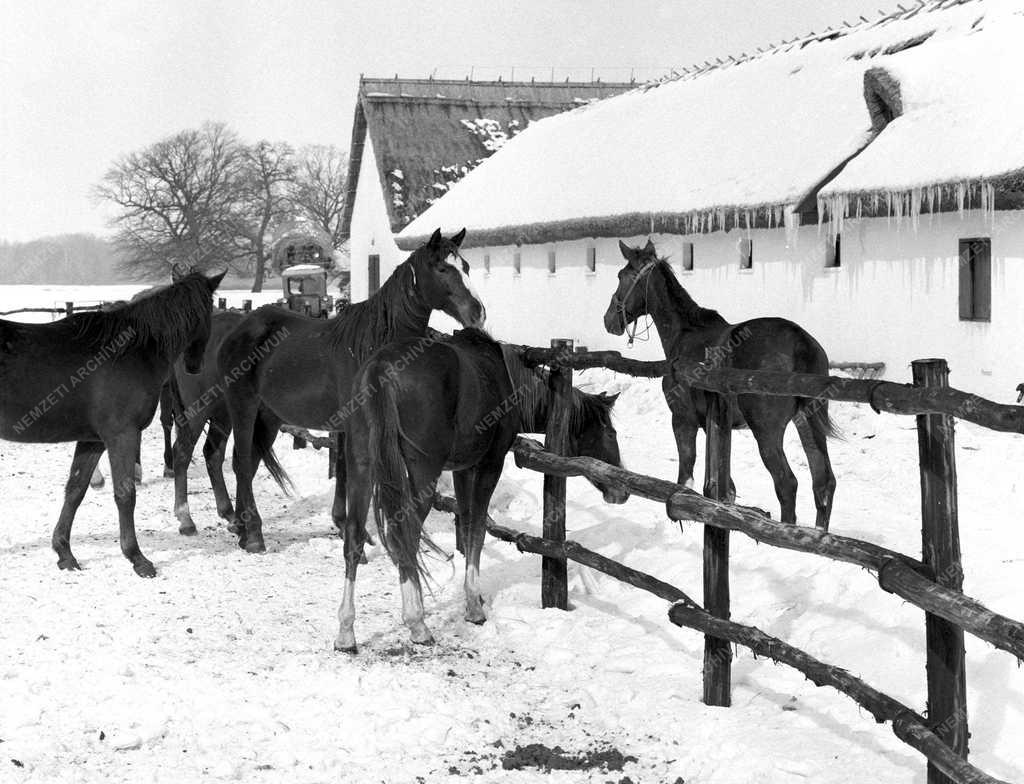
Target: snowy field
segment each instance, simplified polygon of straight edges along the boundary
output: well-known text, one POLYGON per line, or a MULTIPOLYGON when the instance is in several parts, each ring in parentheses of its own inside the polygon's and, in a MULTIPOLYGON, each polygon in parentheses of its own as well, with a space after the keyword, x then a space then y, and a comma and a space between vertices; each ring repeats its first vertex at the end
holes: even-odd
MULTIPOLYGON (((778 782, 924 784, 925 761, 846 698, 739 648, 733 668, 733 708, 710 708, 700 704, 703 637, 668 623, 665 602, 570 563, 570 613, 539 609, 540 559, 491 538, 485 546, 481 576, 489 621, 480 628, 462 621, 461 562, 433 564, 434 594, 427 597, 428 621, 439 643, 430 649, 411 646, 401 622, 396 571, 379 551, 360 571, 356 630, 362 647, 355 658, 331 651, 343 578, 342 546, 332 529, 325 453, 293 450, 287 437, 277 446, 298 491, 289 499, 262 472, 254 488, 264 516, 267 554, 244 554, 218 520, 201 460, 192 467, 190 502, 200 535, 179 537, 172 509, 172 482, 160 477, 161 439, 155 426, 143 436, 144 479, 136 508, 140 545, 159 570, 156 580, 140 580, 118 550, 115 510, 109 488, 89 492, 79 512, 71 543, 84 571, 60 573, 49 544, 73 447, 0 443, 0 782, 230 781, 269 782, 433 782, 466 775, 479 782, 778 782), (543 773, 514 751, 534 743, 573 754, 605 752, 611 767, 543 773)), ((733 616, 851 671, 920 711, 925 710, 924 614, 878 588, 874 576, 852 566, 759 545, 736 533, 732 535, 733 616)), ((1022 518, 1024 439, 959 423, 956 433, 965 590, 998 612, 1024 619, 1022 518)), ((917 445, 913 418, 876 415, 866 406, 832 404, 846 439, 830 443, 838 481, 833 530, 915 555, 920 551, 917 445)), ((639 499, 609 507, 583 479, 568 480, 570 537, 701 597, 701 528, 668 522, 660 505, 639 499)), ((968 636, 967 671, 972 760, 982 769, 1008 781, 1024 780, 1024 675, 1012 657, 968 636)), ((656 383, 591 370, 577 376, 582 385, 623 392, 616 410, 624 461, 630 469, 674 480, 676 462, 667 411, 656 383)), ((508 462, 490 511, 498 523, 538 532, 542 479, 508 462)), ((772 487, 748 432, 735 435, 733 452, 738 501, 778 511, 772 487)), ((806 462, 792 431, 786 448, 801 484, 798 515, 805 524, 814 520, 806 462)), ((451 518, 434 512, 427 526, 442 548, 455 550, 451 518)), ((0 288, 0 310, 10 306, 9 288, 0 288)))

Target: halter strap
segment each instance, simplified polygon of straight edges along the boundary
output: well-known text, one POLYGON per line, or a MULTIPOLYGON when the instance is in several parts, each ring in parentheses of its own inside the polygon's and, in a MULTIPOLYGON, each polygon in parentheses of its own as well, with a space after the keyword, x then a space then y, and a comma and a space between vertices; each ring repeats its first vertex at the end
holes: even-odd
MULTIPOLYGON (((633 280, 623 296, 620 298, 617 293, 613 297, 613 301, 619 314, 623 321, 628 338, 628 345, 632 346, 636 337, 636 321, 628 322, 625 309, 625 302, 642 280, 647 278, 652 269, 657 265, 658 262, 656 258, 655 260, 648 262, 637 272, 633 280), (632 331, 630 331, 630 325, 632 325, 632 331)), ((649 324, 642 336, 645 339, 650 329, 649 324)), ((645 290, 645 305, 646 303, 646 288, 645 290)))

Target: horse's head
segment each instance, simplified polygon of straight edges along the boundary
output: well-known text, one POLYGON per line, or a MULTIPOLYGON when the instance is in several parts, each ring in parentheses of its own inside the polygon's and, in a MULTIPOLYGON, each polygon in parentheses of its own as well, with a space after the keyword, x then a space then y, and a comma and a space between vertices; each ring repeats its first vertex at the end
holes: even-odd
MULTIPOLYGON (((591 457, 617 467, 621 467, 621 460, 616 430, 612 421, 611 412, 618 395, 580 393, 582 397, 578 422, 572 429, 574 435, 570 447, 570 453, 578 456, 591 457)), ((629 492, 623 487, 588 480, 601 492, 606 503, 620 504, 629 499, 629 492)))
MULTIPOLYGON (((211 332, 211 325, 213 305, 212 296, 226 273, 222 272, 209 278, 198 273, 192 273, 197 277, 201 277, 209 295, 205 298, 206 306, 200 313, 200 317, 182 354, 182 359, 185 371, 191 374, 196 374, 200 372, 206 348, 211 332)), ((193 275, 188 275, 175 285, 183 285, 193 275)))
POLYGON ((430 309, 443 311, 457 320, 464 326, 483 328, 487 311, 473 288, 468 275, 469 266, 458 251, 466 233, 465 228, 449 239, 443 237, 438 228, 426 244, 413 253, 409 260, 413 270, 413 285, 419 297, 430 309))
POLYGON ((628 325, 635 321, 641 316, 649 314, 647 288, 651 273, 659 261, 654 244, 649 240, 644 248, 632 248, 620 241, 619 247, 627 263, 618 273, 618 285, 604 316, 604 324, 607 332, 617 336, 624 334, 628 325))

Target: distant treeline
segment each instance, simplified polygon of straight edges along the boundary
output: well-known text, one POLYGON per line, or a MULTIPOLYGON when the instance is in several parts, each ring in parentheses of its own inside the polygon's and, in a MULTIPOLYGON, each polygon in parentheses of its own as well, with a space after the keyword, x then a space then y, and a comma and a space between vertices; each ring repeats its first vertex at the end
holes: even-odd
POLYGON ((89 234, 68 234, 37 239, 27 242, 11 242, 0 240, 0 284, 49 284, 53 285, 94 284, 108 284, 125 282, 125 275, 118 272, 119 256, 112 244, 102 238, 89 234))

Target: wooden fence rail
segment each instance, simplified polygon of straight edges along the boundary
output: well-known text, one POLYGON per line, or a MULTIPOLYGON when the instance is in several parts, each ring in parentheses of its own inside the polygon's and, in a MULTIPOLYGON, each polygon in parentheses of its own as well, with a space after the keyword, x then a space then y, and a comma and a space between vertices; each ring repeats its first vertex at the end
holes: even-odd
POLYGON ((671 377, 675 382, 719 393, 806 397, 838 401, 867 403, 879 411, 905 415, 946 414, 998 431, 1024 433, 1024 406, 997 403, 950 387, 918 387, 886 381, 766 371, 751 371, 721 366, 721 360, 670 363, 666 360, 649 362, 624 358, 616 351, 571 353, 549 349, 523 348, 522 353, 526 364, 557 364, 578 369, 602 367, 637 377, 671 377))

